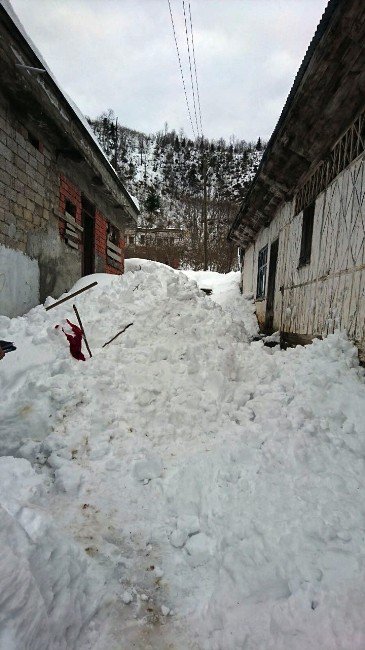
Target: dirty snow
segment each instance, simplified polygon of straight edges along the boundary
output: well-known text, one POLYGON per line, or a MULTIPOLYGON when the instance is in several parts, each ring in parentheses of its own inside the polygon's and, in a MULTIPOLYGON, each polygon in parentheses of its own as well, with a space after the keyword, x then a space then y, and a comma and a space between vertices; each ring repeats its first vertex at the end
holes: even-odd
MULTIPOLYGON (((1 581, 0 650, 117 650, 138 649, 251 650, 363 649, 365 645, 365 509, 365 407, 364 372, 358 367, 356 350, 340 332, 312 345, 284 352, 250 340, 255 328, 252 303, 239 295, 237 275, 188 277, 163 266, 136 260, 123 277, 97 276, 98 286, 75 298, 94 357, 80 363, 70 357, 65 337, 56 325, 75 320, 71 301, 48 312, 41 305, 16 320, 0 316, 0 338, 14 340, 18 348, 0 363, 1 416, 0 429, 1 581), (104 349, 101 345, 132 321, 134 325, 104 349), (210 281, 213 295, 205 296, 198 287, 210 281)), ((77 282, 77 289, 94 277, 77 282)))

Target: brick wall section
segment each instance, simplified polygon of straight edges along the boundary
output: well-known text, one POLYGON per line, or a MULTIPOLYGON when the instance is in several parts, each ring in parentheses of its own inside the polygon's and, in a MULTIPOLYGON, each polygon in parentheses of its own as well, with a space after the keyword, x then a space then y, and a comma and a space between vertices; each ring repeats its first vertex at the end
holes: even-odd
MULTIPOLYGON (((76 212, 75 219, 78 224, 82 226, 82 215, 81 192, 65 175, 61 173, 60 177, 59 209, 62 214, 65 212, 66 201, 69 200, 76 208, 76 212)), ((59 221, 59 231, 62 238, 64 238, 65 232, 65 223, 61 218, 59 221)))
POLYGON ((124 273, 125 269, 124 263, 125 259, 125 249, 126 243, 125 238, 121 233, 120 237, 119 246, 122 250, 122 251, 121 272, 124 273))
POLYGON ((112 274, 122 274, 124 271, 124 241, 120 235, 119 247, 122 248, 122 259, 120 265, 113 266, 109 264, 106 252, 107 248, 107 234, 108 222, 100 211, 96 209, 95 218, 95 247, 96 253, 103 261, 105 266, 105 270, 104 272, 112 274))
POLYGON ((95 237, 95 246, 96 254, 102 259, 104 264, 106 264, 106 249, 107 227, 107 223, 101 212, 98 210, 96 210, 95 215, 95 231, 94 229, 95 237))

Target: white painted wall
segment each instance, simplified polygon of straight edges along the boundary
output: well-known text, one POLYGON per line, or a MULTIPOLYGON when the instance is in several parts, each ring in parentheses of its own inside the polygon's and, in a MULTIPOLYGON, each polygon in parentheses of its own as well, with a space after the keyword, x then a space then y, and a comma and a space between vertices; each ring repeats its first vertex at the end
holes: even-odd
POLYGON ((10 249, 0 244, 0 315, 11 317, 22 315, 39 303, 39 271, 38 262, 30 258, 22 252, 10 249))
MULTIPOLYGON (((316 198, 311 259, 308 265, 298 268, 300 250, 303 213, 294 214, 294 202, 284 204, 277 212, 270 226, 260 231, 255 241, 246 251, 243 272, 243 291, 256 293, 258 251, 279 237, 279 246, 275 293, 274 327, 287 332, 316 335, 326 335, 338 328, 346 330, 361 348, 365 346, 365 155, 362 154, 337 176, 327 188, 316 198), (280 293, 280 287, 284 287, 284 292, 280 293)), ((266 300, 257 302, 257 314, 262 323, 265 317, 266 300)))

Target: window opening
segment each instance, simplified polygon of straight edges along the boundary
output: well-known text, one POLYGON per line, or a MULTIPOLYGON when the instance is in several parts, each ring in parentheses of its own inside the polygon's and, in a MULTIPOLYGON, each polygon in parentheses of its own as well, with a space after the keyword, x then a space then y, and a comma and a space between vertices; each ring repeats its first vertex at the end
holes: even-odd
POLYGON ((76 217, 76 207, 71 201, 67 200, 65 202, 65 212, 67 213, 74 218, 76 217))
POLYGON ((34 147, 40 152, 41 146, 40 140, 33 135, 33 134, 28 131, 28 140, 32 145, 34 147))
POLYGON ((268 244, 259 251, 258 260, 257 288, 256 294, 256 298, 262 298, 265 296, 266 284, 267 260, 268 248, 268 244))
POLYGON ((114 245, 119 247, 120 233, 118 228, 112 224, 108 222, 108 240, 114 245))
POLYGON ((303 210, 302 227, 301 246, 299 262, 299 267, 309 264, 311 256, 312 243, 313 231, 314 215, 315 211, 315 203, 316 202, 312 203, 303 210))

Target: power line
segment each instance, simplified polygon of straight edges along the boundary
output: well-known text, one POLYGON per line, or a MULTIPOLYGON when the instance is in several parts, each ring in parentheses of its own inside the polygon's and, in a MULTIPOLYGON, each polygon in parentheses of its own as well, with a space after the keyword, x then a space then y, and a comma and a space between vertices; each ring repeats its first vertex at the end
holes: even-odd
POLYGON ((185 0, 182 0, 184 17, 185 25, 185 29, 187 45, 190 74, 191 84, 193 100, 194 112, 195 119, 197 131, 198 136, 199 134, 199 127, 197 113, 195 96, 195 92, 193 76, 191 60, 190 49, 188 34, 187 22, 185 6, 185 0))
POLYGON ((195 131, 191 115, 189 103, 186 89, 182 66, 181 61, 177 40, 175 28, 173 17, 170 0, 168 2, 170 13, 171 20, 173 31, 176 48, 178 59, 181 75, 183 86, 185 97, 188 113, 191 126, 194 137, 196 137, 195 131))
POLYGON ((190 26, 192 43, 193 59, 195 74, 195 80, 197 92, 199 115, 200 125, 202 136, 203 137, 202 115, 201 113, 200 96, 198 82, 196 62, 194 42, 193 33, 192 17, 191 10, 190 0, 189 1, 189 8, 190 26))

